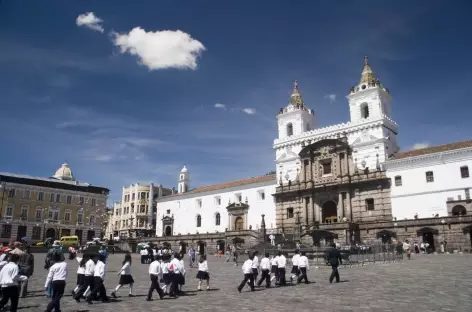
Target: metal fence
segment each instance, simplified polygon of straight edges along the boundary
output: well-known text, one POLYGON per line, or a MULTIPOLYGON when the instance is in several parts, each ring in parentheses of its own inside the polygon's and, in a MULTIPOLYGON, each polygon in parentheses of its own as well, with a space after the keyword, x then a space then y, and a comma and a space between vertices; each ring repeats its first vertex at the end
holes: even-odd
MULTIPOLYGON (((381 262, 379 263, 402 261, 406 257, 401 246, 397 245, 388 245, 384 244, 382 245, 373 245, 357 247, 358 246, 344 246, 340 248, 340 250, 343 262, 342 266, 349 266, 364 265, 370 263, 381 262)), ((327 252, 331 249, 328 247, 313 247, 309 248, 301 248, 299 252, 305 252, 306 256, 310 259, 310 264, 316 266, 327 266, 327 252)), ((265 249, 264 253, 268 252, 271 256, 277 254, 280 250, 288 255, 289 261, 294 254, 294 250, 281 249, 277 249, 265 249)))

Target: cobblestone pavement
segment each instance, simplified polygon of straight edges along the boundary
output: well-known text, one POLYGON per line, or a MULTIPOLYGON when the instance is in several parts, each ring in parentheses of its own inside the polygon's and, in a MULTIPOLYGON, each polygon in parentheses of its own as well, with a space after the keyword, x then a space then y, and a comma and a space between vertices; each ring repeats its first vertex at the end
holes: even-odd
MULTIPOLYGON (((316 283, 267 289, 262 288, 252 293, 246 287, 241 294, 235 288, 242 278, 241 268, 214 257, 208 257, 211 277, 211 291, 196 292, 196 269, 187 269, 186 284, 183 289, 188 294, 177 299, 166 299, 147 302, 145 298, 149 285, 148 266, 139 264, 139 255, 134 255, 133 274, 136 284, 134 288, 135 297, 129 298, 126 285, 118 294, 118 299, 109 303, 96 303, 90 306, 84 302, 77 303, 70 297, 70 291, 75 285, 77 261, 69 261, 69 275, 66 291, 67 295, 62 299, 62 312, 79 311, 112 311, 116 312, 137 310, 150 311, 164 309, 177 312, 190 311, 284 311, 288 310, 300 312, 316 309, 322 311, 420 311, 472 311, 472 301, 470 294, 472 287, 472 255, 420 255, 409 261, 390 263, 371 264, 364 266, 340 269, 342 283, 329 284, 328 279, 330 271, 327 267, 311 268, 308 278, 316 283)), ((49 299, 45 297, 44 285, 46 272, 43 268, 45 254, 35 254, 35 273, 30 282, 28 298, 20 299, 20 311, 44 311, 49 299)), ((108 294, 118 281, 116 273, 121 266, 123 255, 112 255, 108 259, 106 285, 108 294)))

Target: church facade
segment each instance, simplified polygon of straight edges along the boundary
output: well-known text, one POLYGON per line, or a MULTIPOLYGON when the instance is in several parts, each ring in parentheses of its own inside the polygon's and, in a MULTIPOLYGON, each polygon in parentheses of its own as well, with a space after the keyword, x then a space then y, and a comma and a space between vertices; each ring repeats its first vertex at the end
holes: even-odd
POLYGON ((415 151, 415 155, 400 153, 397 141, 398 127, 392 117, 392 98, 389 91, 376 77, 366 57, 359 82, 349 90, 348 96, 350 120, 344 123, 321 128, 316 125, 315 113, 304 101, 296 80, 288 105, 280 110, 277 116, 278 136, 273 143, 275 154, 275 172, 266 176, 190 189, 189 184, 189 172, 185 166, 180 173, 175 194, 157 199, 156 234, 158 239, 186 245, 196 243, 201 246, 211 242, 228 243, 228 239, 254 243, 267 239, 268 234, 283 233, 293 241, 300 241, 307 245, 323 245, 335 241, 342 244, 391 242, 395 240, 427 241, 433 246, 444 240, 471 247, 472 241, 472 209, 469 192, 468 171, 472 153, 472 143, 443 150, 415 151), (429 165, 436 166, 433 171, 442 175, 443 182, 435 184, 436 189, 415 182, 414 175, 431 175, 422 171, 429 165), (427 194, 437 193, 434 201, 441 205, 442 212, 430 217, 432 202, 427 200, 427 194), (461 179, 445 178, 450 170, 460 171, 461 179), (398 176, 408 179, 408 188, 399 189, 398 176), (411 211, 421 212, 420 218, 411 211), (421 162, 424 166, 415 171, 421 162), (409 203, 405 198, 416 199, 409 203))

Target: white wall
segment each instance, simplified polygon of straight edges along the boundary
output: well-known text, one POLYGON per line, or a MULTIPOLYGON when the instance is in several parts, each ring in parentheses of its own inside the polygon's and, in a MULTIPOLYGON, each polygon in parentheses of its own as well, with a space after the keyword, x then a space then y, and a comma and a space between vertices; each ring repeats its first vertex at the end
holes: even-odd
POLYGON ((417 213, 419 218, 428 218, 435 214, 442 216, 447 216, 447 210, 446 201, 450 198, 457 200, 459 195, 465 200, 465 189, 472 188, 472 177, 466 178, 461 177, 460 166, 468 166, 472 175, 472 149, 459 152, 455 151, 441 154, 439 153, 426 155, 419 157, 387 161, 385 165, 387 169, 387 175, 392 181, 391 195, 392 201, 392 215, 398 219, 411 218, 417 213), (434 182, 426 183, 426 171, 433 171, 434 175, 434 182), (402 186, 396 186, 395 184, 395 176, 402 176, 402 186))
POLYGON ((225 189, 202 193, 188 194, 181 194, 173 196, 164 197, 158 200, 157 205, 157 214, 156 235, 161 237, 163 232, 162 225, 162 218, 167 215, 167 210, 171 210, 169 216, 174 215, 174 220, 173 235, 191 233, 189 234, 212 232, 213 234, 215 231, 224 232, 228 225, 229 220, 226 208, 230 200, 232 203, 236 201, 236 194, 241 194, 243 203, 247 198, 249 206, 247 229, 251 224, 253 229, 260 228, 261 219, 261 214, 265 214, 265 218, 266 228, 275 228, 275 205, 273 195, 276 187, 275 180, 267 182, 250 184, 238 187, 225 189), (221 221, 219 226, 215 226, 215 216, 217 212, 220 213, 221 221), (196 227, 198 213, 202 218, 202 222, 201 227, 196 227), (265 200, 260 200, 259 191, 263 191, 265 195, 265 200), (221 197, 221 205, 217 205, 215 198, 221 197), (203 201, 201 207, 198 207, 197 200, 203 201))

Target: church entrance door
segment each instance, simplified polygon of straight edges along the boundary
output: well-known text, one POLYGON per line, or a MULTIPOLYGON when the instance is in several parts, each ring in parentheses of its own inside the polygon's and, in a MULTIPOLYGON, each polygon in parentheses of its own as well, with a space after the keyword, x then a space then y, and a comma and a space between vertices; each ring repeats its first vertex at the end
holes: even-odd
POLYGON ((171 226, 167 226, 165 229, 165 236, 171 236, 172 234, 172 230, 171 226))
POLYGON ((333 201, 328 201, 323 204, 322 209, 322 222, 327 223, 331 223, 338 222, 337 217, 338 219, 337 212, 337 206, 335 202, 333 201))
POLYGON ((242 217, 237 217, 235 220, 235 229, 236 231, 240 231, 244 230, 244 221, 242 217))

